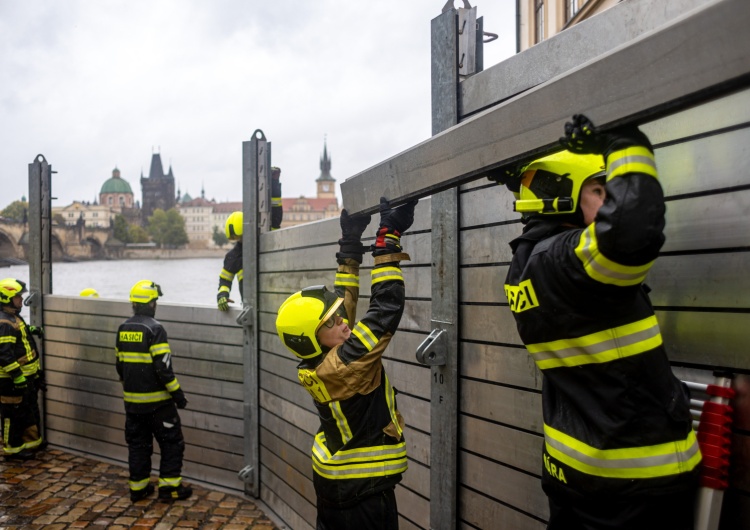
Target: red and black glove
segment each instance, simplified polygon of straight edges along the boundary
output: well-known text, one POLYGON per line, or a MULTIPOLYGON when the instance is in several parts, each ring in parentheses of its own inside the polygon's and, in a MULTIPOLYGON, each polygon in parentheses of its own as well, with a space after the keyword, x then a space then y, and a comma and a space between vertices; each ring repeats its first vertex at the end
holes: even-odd
POLYGON ((400 238, 403 233, 410 228, 414 220, 414 210, 418 200, 413 200, 395 208, 391 208, 390 203, 385 197, 381 197, 380 202, 380 224, 376 236, 375 244, 371 247, 374 256, 401 251, 400 238))

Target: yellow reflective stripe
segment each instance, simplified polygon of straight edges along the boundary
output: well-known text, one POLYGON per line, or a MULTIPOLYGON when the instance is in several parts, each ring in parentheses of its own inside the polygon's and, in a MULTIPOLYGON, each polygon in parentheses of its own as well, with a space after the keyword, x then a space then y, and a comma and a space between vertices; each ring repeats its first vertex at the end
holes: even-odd
POLYGON ((643 282, 654 261, 638 266, 628 266, 619 264, 607 258, 600 253, 595 230, 597 224, 592 222, 581 234, 579 243, 575 250, 576 255, 581 262, 588 276, 597 281, 606 284, 620 286, 630 286, 637 285, 643 282))
POLYGON ((395 426, 400 437, 403 432, 398 419, 396 407, 395 393, 392 386, 390 385, 389 378, 385 374, 385 394, 386 400, 391 417, 391 420, 395 426))
POLYGON ((272 197, 271 199, 271 203, 273 207, 280 206, 284 205, 281 197, 272 197))
POLYGON ((140 299, 144 300, 146 303, 151 301, 150 300, 152 299, 150 295, 140 294, 135 294, 131 293, 130 296, 131 298, 140 299))
POLYGON ((645 147, 641 146, 634 146, 611 153, 607 158, 607 181, 627 173, 635 172, 649 175, 658 178, 654 155, 645 147))
POLYGON ((38 359, 34 361, 26 364, 21 367, 22 372, 25 376, 29 375, 33 375, 39 371, 40 364, 38 359))
POLYGON ((225 269, 222 269, 220 273, 220 278, 229 281, 229 282, 233 281, 235 274, 230 272, 225 269))
POLYGON ((155 356, 158 355, 162 355, 170 353, 170 348, 168 343, 159 343, 151 346, 150 349, 151 355, 155 356))
POLYGON ((159 477, 158 487, 178 487, 181 483, 183 477, 159 477))
POLYGON ((20 366, 18 362, 15 361, 10 364, 2 368, 6 372, 12 372, 19 368, 20 368, 20 366))
POLYGON ((238 270, 237 277, 238 281, 242 281, 243 279, 244 271, 242 268, 239 272, 238 270))
POLYGON ((14 335, 6 335, 8 336, 4 336, 0 337, 0 344, 6 343, 15 344, 16 342, 16 336, 14 335))
POLYGON ((335 285, 341 286, 352 287, 359 287, 359 276, 357 275, 346 273, 337 272, 336 274, 335 285))
POLYGON ((171 381, 165 385, 166 389, 170 392, 173 392, 180 389, 180 386, 178 381, 177 378, 176 378, 171 381))
POLYGON ((130 363, 152 363, 152 357, 150 353, 130 352, 118 352, 118 358, 121 362, 130 363))
POLYGON ((527 345, 527 350, 540 369, 580 366, 585 364, 604 363, 650 351, 663 343, 656 317, 652 315, 642 320, 618 327, 605 330, 581 337, 527 345))
POLYGON ((350 441, 353 437, 350 426, 349 425, 347 419, 342 410, 339 402, 330 402, 329 407, 336 422, 338 429, 341 435, 343 443, 345 444, 350 441))
POLYGON ((126 402, 137 403, 151 403, 171 399, 171 395, 166 391, 157 391, 159 392, 145 393, 124 392, 124 399, 126 402))
POLYGON ((371 273, 372 283, 373 284, 386 281, 397 280, 404 281, 403 275, 401 269, 398 267, 380 267, 382 268, 373 269, 371 273))
POLYGON ((374 446, 340 451, 332 456, 325 445, 325 436, 322 432, 315 437, 312 453, 313 471, 326 478, 333 479, 347 479, 386 476, 405 472, 408 466, 405 441, 394 445, 374 446))
POLYGON ((378 340, 371 330, 362 322, 360 320, 355 326, 352 330, 352 334, 356 336, 369 352, 376 346, 378 340))
POLYGON ((599 449, 586 444, 545 424, 544 428, 546 449, 551 456, 579 471, 591 475, 611 478, 630 479, 654 478, 688 472, 695 468, 701 460, 701 455, 695 432, 691 430, 684 440, 677 440, 657 445, 615 449, 599 449))
POLYGON ((220 293, 224 292, 229 293, 230 291, 230 287, 226 286, 221 286, 218 292, 220 293))
POLYGON ((138 491, 142 490, 146 488, 149 482, 149 478, 146 478, 139 481, 128 481, 129 486, 130 490, 134 491, 138 491))

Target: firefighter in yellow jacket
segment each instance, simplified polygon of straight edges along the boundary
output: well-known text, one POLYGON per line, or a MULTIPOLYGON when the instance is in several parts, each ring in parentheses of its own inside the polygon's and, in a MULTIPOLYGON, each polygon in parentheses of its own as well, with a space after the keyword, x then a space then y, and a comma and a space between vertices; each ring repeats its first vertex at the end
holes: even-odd
POLYGON ((182 484, 181 470, 185 445, 178 410, 187 407, 187 400, 173 371, 171 350, 167 340, 167 334, 160 322, 154 318, 158 299, 162 294, 160 286, 149 280, 141 280, 132 287, 130 295, 134 315, 118 327, 116 342, 116 369, 122 383, 126 415, 125 436, 128 447, 129 483, 131 501, 135 502, 148 496, 155 490, 150 481, 153 438, 158 442, 161 452, 158 488, 158 499, 167 501, 191 497, 192 489, 182 484))
POLYGON ((341 216, 342 237, 339 241, 338 264, 334 293, 321 286, 309 287, 290 296, 279 309, 276 324, 280 340, 301 361, 298 367, 298 380, 311 395, 321 423, 312 448, 313 481, 317 497, 317 529, 393 530, 398 528, 398 515, 394 489, 407 467, 406 447, 403 435, 404 421, 396 406, 396 391, 391 385, 383 367, 381 358, 398 326, 404 310, 405 290, 399 261, 409 259, 400 247, 400 236, 412 225, 415 201, 391 210, 387 200, 381 199, 381 218, 373 250, 374 262, 370 302, 367 313, 357 322, 355 313, 359 290, 359 269, 364 251, 360 241, 362 233, 370 221, 370 216, 350 217, 345 209, 341 216))
POLYGON ((515 209, 523 214, 525 224, 522 235, 510 243, 514 254, 505 282, 505 292, 521 338, 543 376, 544 439, 542 484, 550 503, 549 529, 652 529, 691 530, 697 471, 701 456, 692 424, 687 390, 671 371, 644 279, 664 243, 665 206, 652 148, 646 136, 633 126, 608 133, 598 132, 586 117, 578 114, 565 126, 564 151, 534 161, 516 172, 499 171, 489 178, 505 183, 516 195, 515 209))
POLYGON ((0 416, 2 420, 3 452, 6 459, 28 460, 34 457, 34 453, 44 446, 40 430, 40 417, 37 398, 38 390, 43 387, 37 349, 31 334, 41 334, 42 330, 33 326, 28 326, 20 314, 23 304, 22 295, 27 292, 25 282, 12 278, 0 279, 0 416))

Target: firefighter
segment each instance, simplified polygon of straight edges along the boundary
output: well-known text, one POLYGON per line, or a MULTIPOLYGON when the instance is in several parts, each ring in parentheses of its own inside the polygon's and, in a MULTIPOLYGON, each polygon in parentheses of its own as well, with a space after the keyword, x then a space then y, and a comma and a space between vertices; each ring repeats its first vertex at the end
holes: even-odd
POLYGON ((544 377, 542 394, 544 427, 542 486, 548 497, 551 514, 547 529, 691 529, 700 451, 692 425, 687 389, 672 373, 644 279, 664 243, 665 207, 652 147, 647 137, 637 127, 624 127, 609 133, 599 132, 584 115, 576 115, 565 126, 564 151, 535 160, 517 172, 500 170, 489 178, 505 184, 516 194, 515 209, 523 214, 523 234, 510 243, 514 255, 505 281, 505 292, 521 338, 544 377))
POLYGON ((406 447, 403 433, 404 421, 396 406, 396 391, 391 385, 383 367, 381 358, 398 326, 404 310, 405 290, 399 261, 410 259, 402 250, 399 237, 412 225, 415 200, 392 210, 384 197, 380 205, 380 224, 373 250, 374 262, 369 310, 359 322, 355 314, 359 291, 359 269, 365 249, 360 242, 371 216, 349 216, 345 209, 341 215, 342 237, 339 241, 338 264, 333 293, 322 286, 309 287, 290 296, 280 307, 276 321, 277 331, 282 343, 301 361, 298 366, 298 380, 311 395, 320 420, 320 426, 312 447, 313 481, 317 498, 317 530, 346 528, 390 530, 398 528, 398 514, 394 489, 407 467, 406 447))
POLYGON ((43 332, 41 327, 28 326, 20 314, 23 304, 22 295, 27 291, 25 282, 12 278, 0 279, 0 415, 2 419, 3 453, 6 460, 28 460, 34 457, 34 453, 46 446, 42 439, 40 427, 40 414, 38 404, 38 390, 44 387, 37 348, 32 334, 41 336, 43 332))
POLYGON ((151 460, 154 438, 158 442, 161 452, 158 498, 165 501, 191 497, 192 489, 182 484, 181 470, 185 446, 178 409, 184 409, 188 402, 172 369, 172 357, 165 330, 154 317, 158 298, 163 295, 160 286, 149 280, 140 280, 132 287, 129 298, 135 314, 118 327, 116 342, 116 369, 122 383, 126 415, 125 434, 128 450, 130 496, 132 503, 144 499, 154 492, 154 486, 150 482, 151 460))
MULTIPOLYGON (((234 300, 229 298, 234 278, 236 276, 241 299, 243 294, 242 236, 243 230, 243 215, 241 211, 234 211, 228 218, 225 224, 225 232, 228 240, 236 242, 235 246, 225 255, 224 264, 219 277, 219 287, 217 295, 217 305, 220 311, 227 311, 234 300)), ((271 221, 271 230, 276 230, 280 228, 283 217, 283 210, 281 192, 280 174, 281 170, 277 167, 271 167, 272 176, 271 221)))

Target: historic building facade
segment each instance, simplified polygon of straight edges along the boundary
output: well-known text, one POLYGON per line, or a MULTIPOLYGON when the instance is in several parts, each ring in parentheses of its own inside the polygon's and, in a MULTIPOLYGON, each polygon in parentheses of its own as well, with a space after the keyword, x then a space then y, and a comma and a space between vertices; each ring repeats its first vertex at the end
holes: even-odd
POLYGON ((152 157, 149 175, 145 177, 141 174, 140 183, 141 181, 142 200, 141 217, 143 225, 147 225, 149 217, 153 215, 154 210, 161 209, 166 211, 176 206, 175 181, 171 165, 166 175, 164 172, 162 163, 160 153, 153 153, 152 157))
POLYGON ((553 36, 561 31, 617 4, 621 0, 518 0, 517 5, 517 27, 518 51, 522 51, 553 36))

